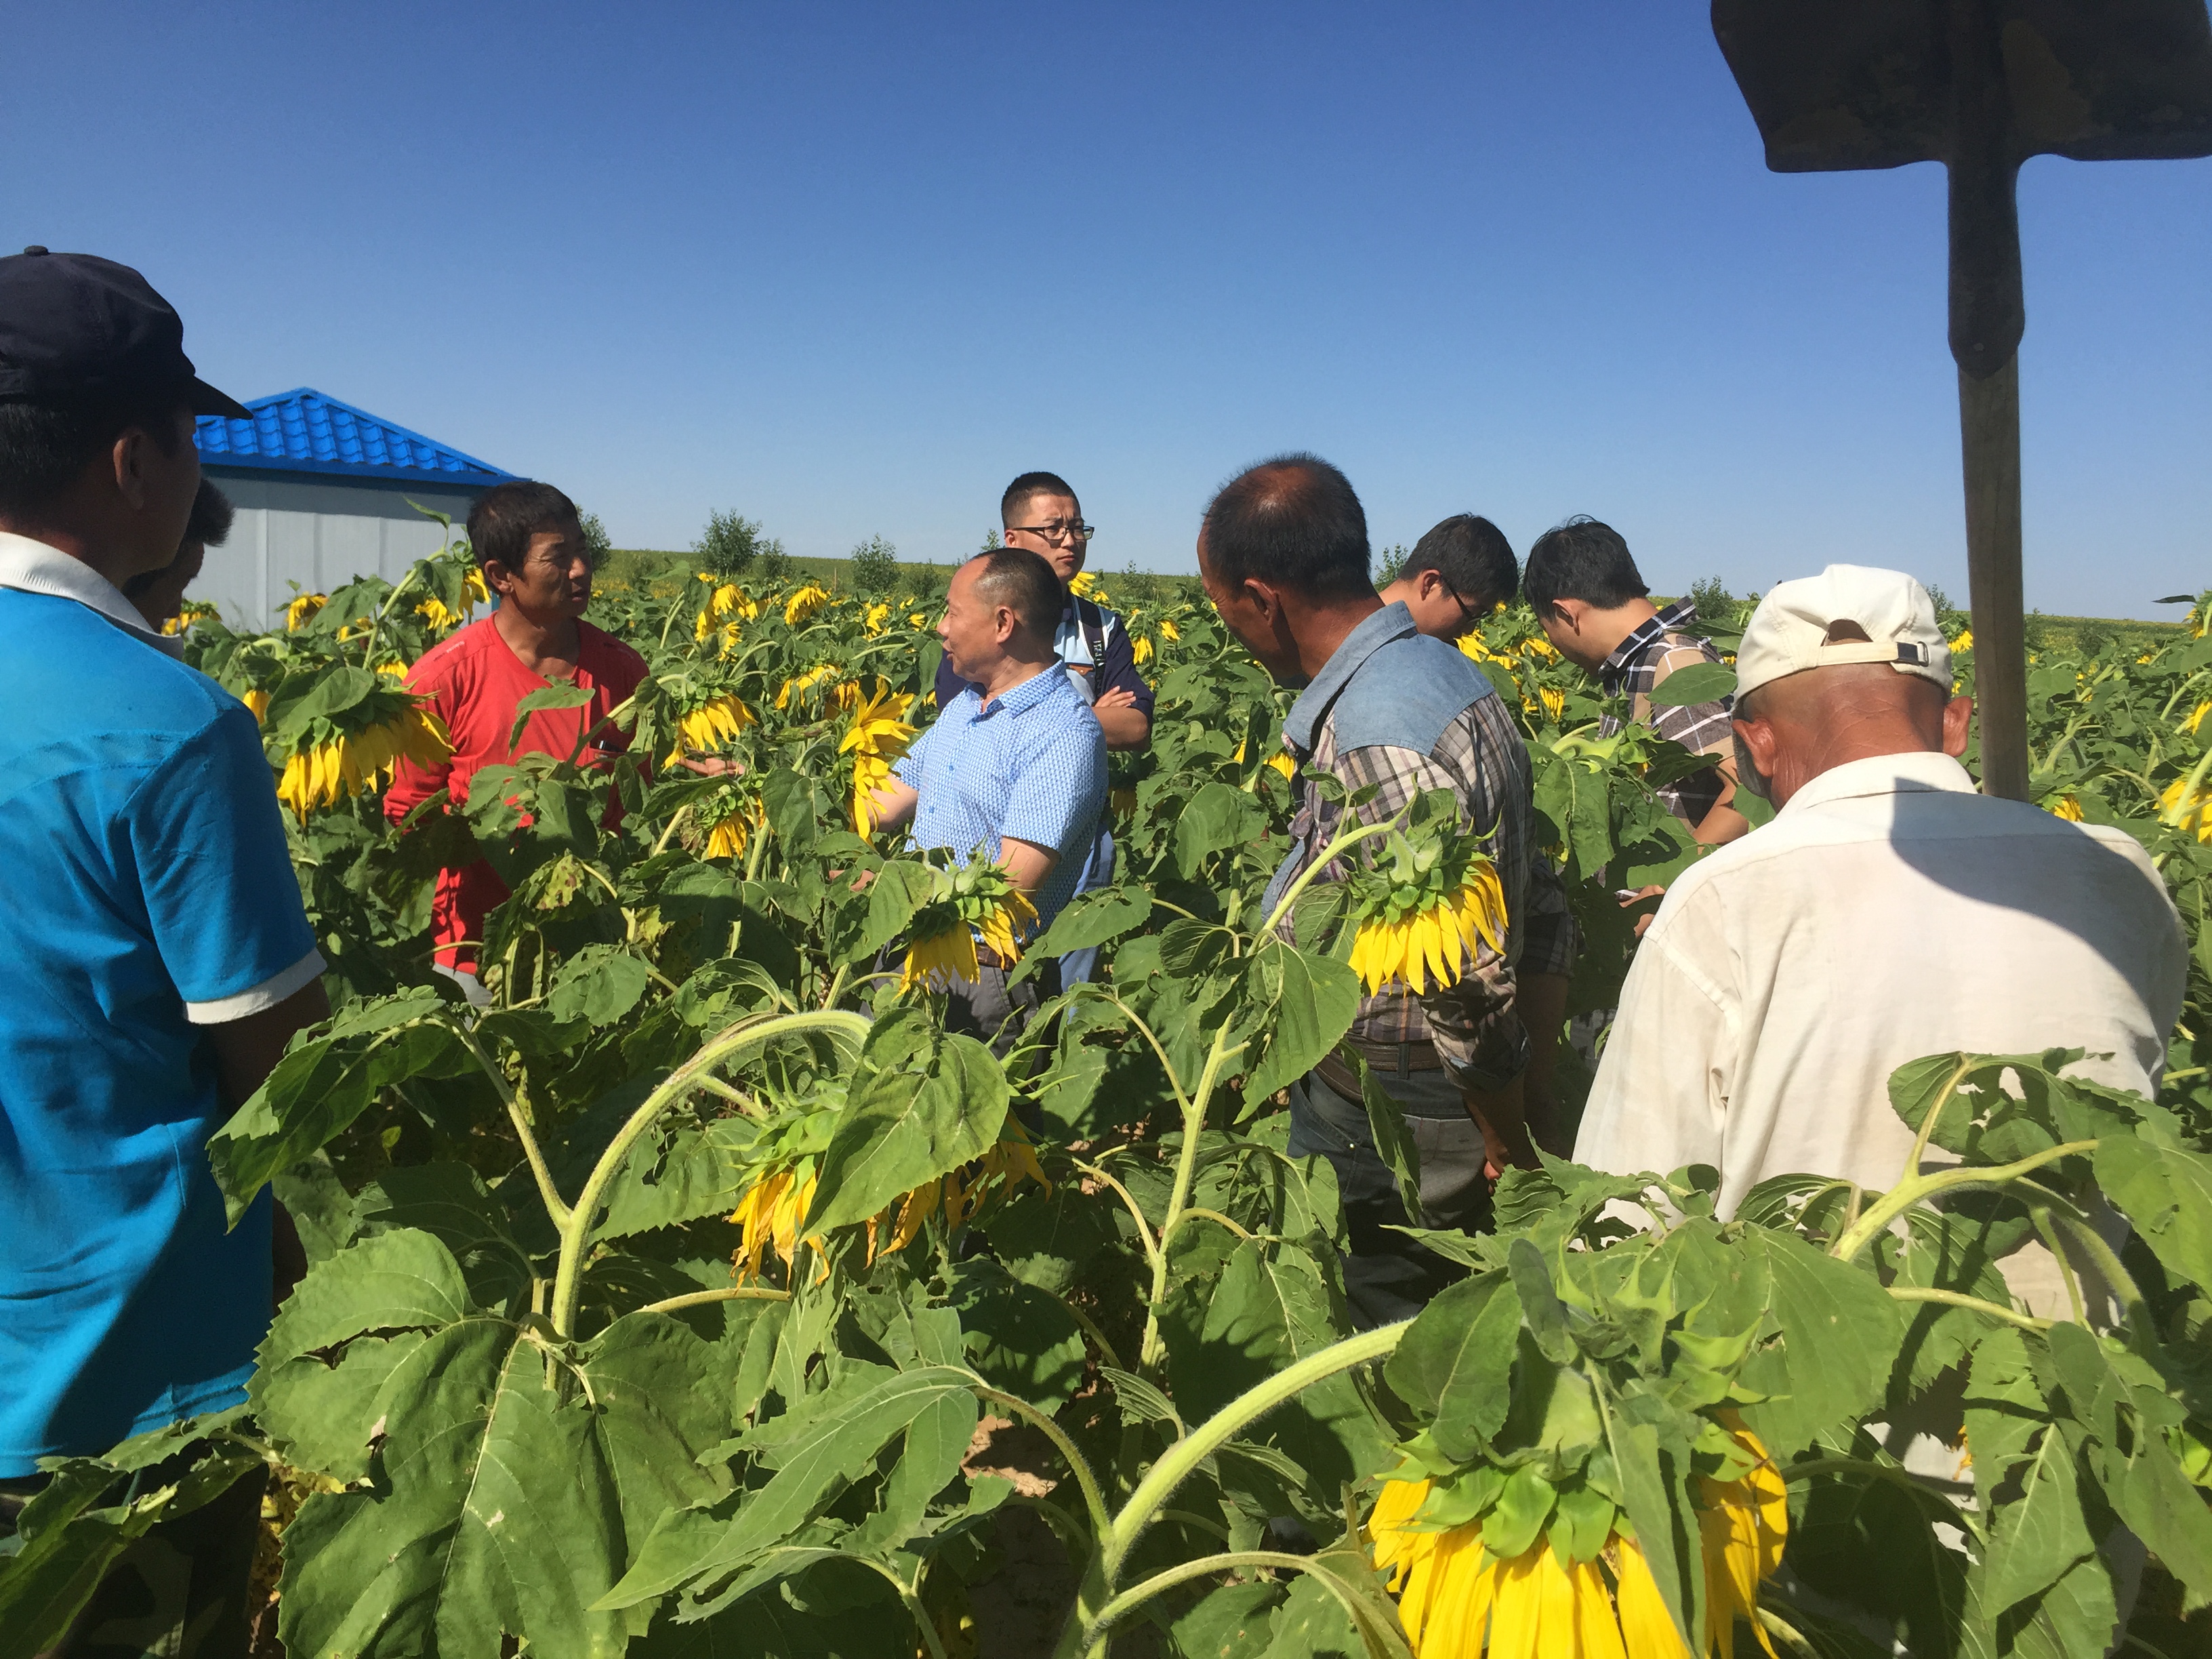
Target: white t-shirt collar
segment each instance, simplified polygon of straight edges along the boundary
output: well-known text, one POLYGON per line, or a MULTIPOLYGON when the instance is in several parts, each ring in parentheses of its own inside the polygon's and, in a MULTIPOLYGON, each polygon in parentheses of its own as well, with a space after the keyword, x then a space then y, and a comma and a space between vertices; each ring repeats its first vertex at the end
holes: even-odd
POLYGON ((182 657, 182 638, 164 635, 149 626, 121 591, 87 563, 49 545, 20 535, 0 531, 0 586, 71 599, 91 608, 112 623, 174 659, 182 657))

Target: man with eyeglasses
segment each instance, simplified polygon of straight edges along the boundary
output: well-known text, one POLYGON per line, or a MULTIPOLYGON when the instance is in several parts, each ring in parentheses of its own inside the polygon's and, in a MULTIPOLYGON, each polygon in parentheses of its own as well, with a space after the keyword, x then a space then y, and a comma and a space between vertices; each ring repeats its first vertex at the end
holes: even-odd
POLYGON ((1405 603, 1419 633, 1451 643, 1473 630, 1486 615, 1512 599, 1519 586, 1519 572, 1513 551, 1501 532, 1486 518, 1465 513, 1443 520, 1421 537, 1395 578, 1380 592, 1384 603, 1405 603))
MULTIPOLYGON (((1037 553, 1051 566, 1066 598, 1054 645, 1077 692, 1089 703, 1109 750, 1140 750, 1149 741, 1155 694, 1137 670, 1131 639, 1118 614, 1071 590, 1084 568, 1096 526, 1085 523, 1075 492, 1063 478, 1048 471, 1028 471, 1015 478, 1001 496, 1001 522, 1005 544, 1037 553)), ((1108 886, 1113 879, 1115 849, 1109 829, 1103 819, 1074 890, 1079 893, 1108 886)), ((936 678, 936 708, 946 711, 970 684, 955 672, 949 655, 940 659, 936 678)), ((1088 981, 1096 965, 1096 948, 1070 953, 1060 960, 1061 980, 1066 985, 1088 981)))
MULTIPOLYGON (((1522 586, 1547 637, 1562 655, 1595 678, 1607 695, 1627 697, 1630 717, 1693 751, 1716 756, 1719 764, 1661 788, 1658 796, 1700 844, 1722 845, 1749 833, 1751 823, 1733 805, 1735 764, 1729 697, 1673 707, 1655 703, 1652 696, 1672 673, 1696 664, 1720 662, 1712 641, 1687 629, 1697 614, 1691 600, 1680 599, 1662 610, 1654 605, 1624 538, 1611 526, 1579 514, 1548 530, 1532 544, 1522 586)), ((1620 718, 1607 714, 1600 726, 1603 737, 1622 729, 1620 718)))
MULTIPOLYGON (((1095 526, 1085 522, 1073 488, 1054 473, 1032 471, 1018 476, 1002 495, 1001 518, 1005 544, 1036 552, 1051 565, 1067 598, 1054 643, 1072 681, 1092 708, 1110 750, 1141 750, 1148 741, 1155 695, 1137 672, 1132 643, 1118 614, 1068 590, 1084 569, 1095 526)), ((937 707, 945 708, 969 684, 955 673, 949 657, 940 659, 936 681, 937 707)))

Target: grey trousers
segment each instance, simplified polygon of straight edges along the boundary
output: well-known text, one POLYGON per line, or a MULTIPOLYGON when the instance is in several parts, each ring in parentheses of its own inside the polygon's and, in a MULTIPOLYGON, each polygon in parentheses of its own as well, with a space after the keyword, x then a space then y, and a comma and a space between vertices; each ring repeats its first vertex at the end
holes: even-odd
POLYGON ((1407 1217, 1392 1174, 1376 1150, 1364 1105, 1346 1099, 1313 1073, 1291 1086, 1289 1152, 1294 1156, 1321 1155, 1336 1172, 1348 1238, 1344 1274, 1355 1323, 1363 1329, 1414 1316, 1434 1295, 1464 1276, 1466 1271, 1390 1227, 1407 1224, 1476 1232, 1491 1229, 1492 1209, 1482 1133, 1465 1108, 1460 1091, 1442 1071, 1385 1071, 1377 1066, 1374 1076, 1400 1104, 1419 1155, 1420 1217, 1407 1217))

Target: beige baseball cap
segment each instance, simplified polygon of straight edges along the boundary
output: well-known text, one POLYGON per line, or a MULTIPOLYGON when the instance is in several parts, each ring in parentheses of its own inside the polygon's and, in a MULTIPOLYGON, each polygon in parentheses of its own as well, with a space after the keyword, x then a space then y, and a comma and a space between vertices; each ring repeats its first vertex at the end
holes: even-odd
POLYGON ((1888 663, 1899 673, 1918 675, 1949 691, 1952 683, 1950 655, 1929 596, 1919 581, 1899 571, 1833 563, 1817 576, 1779 583, 1761 599, 1741 637, 1736 663, 1738 699, 1775 680, 1820 667, 1853 663, 1888 663))

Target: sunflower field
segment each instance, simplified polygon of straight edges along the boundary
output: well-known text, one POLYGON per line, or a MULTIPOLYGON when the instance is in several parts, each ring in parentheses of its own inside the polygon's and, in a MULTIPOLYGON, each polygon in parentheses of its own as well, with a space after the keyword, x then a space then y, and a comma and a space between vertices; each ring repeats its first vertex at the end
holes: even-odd
MULTIPOLYGON (((1456 973, 1455 945, 1498 925, 1487 858, 1435 799, 1372 823, 1353 798, 1332 847, 1353 878, 1261 899, 1283 850, 1297 769, 1279 746, 1287 696, 1193 603, 1129 613, 1159 704, 1149 750, 1113 758, 1117 876, 1020 949, 1023 975, 1069 950, 1103 947, 1098 978, 1054 997, 1006 1053, 944 1029, 944 986, 974 971, 977 939, 1013 957, 1028 906, 995 867, 910 854, 858 808, 931 714, 933 605, 705 578, 600 598, 592 617, 644 653, 652 675, 617 714, 628 751, 603 769, 532 754, 390 827, 380 805, 396 757, 439 753, 445 736, 402 688, 404 667, 485 601, 458 545, 408 575, 303 599, 265 635, 194 623, 189 652, 259 717, 336 1006, 211 1142, 212 1170, 234 1216, 272 1182, 312 1261, 264 1340, 248 1405, 57 1466, 0 1566, 0 1659, 41 1651, 131 1540, 269 1465, 262 1651, 471 1659, 1258 1656, 2035 1656, 2212 1652, 2212 642, 2203 634, 2033 665, 2035 787, 2049 811, 2125 826, 2157 858, 2197 943, 2190 1000, 2155 1102, 2082 1082, 2062 1030, 2041 1054, 1927 1056, 1894 1075, 1890 1104, 1948 1164, 1870 1192, 1811 1172, 1765 1183, 1735 1219, 1717 1220, 1707 1168, 1612 1177, 1553 1157, 1499 1182, 1494 1233, 1419 1235, 1468 1273, 1409 1323, 1355 1330, 1338 1265, 1346 1231, 1330 1166, 1288 1155, 1282 1090, 1338 1048, 1364 982, 1456 973), (486 929, 483 1009, 428 970, 434 872, 482 856, 513 890, 486 929), (2034 1237, 2079 1264, 2074 1320, 2024 1312, 1991 1264, 2034 1237), (197 1448, 185 1480, 123 1500, 123 1475, 197 1448), (710 754, 742 769, 701 777, 670 763, 710 754)), ((1572 1008, 1610 1008, 1635 940, 1615 890, 1665 878, 1693 854, 1651 792, 1699 763, 1639 729, 1600 737, 1603 705, 1521 611, 1499 611, 1462 645, 1522 713, 1544 824, 1586 935, 1572 1008)), ((1412 1137, 1370 1079, 1369 1121, 1402 1188, 1418 1179, 1412 1137)), ((556 685, 520 712, 580 701, 556 685)))

